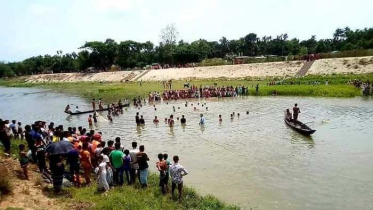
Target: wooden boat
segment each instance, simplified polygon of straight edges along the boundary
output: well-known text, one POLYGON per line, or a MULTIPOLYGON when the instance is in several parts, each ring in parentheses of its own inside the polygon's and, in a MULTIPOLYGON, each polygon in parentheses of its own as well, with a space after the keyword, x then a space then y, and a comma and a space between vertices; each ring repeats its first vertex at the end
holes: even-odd
MULTIPOLYGON (((88 110, 90 111, 75 112, 76 113, 72 112, 68 113, 69 112, 65 112, 66 114, 75 115, 85 114, 89 113, 93 113, 95 111, 93 110, 88 110)), ((124 104, 120 107, 122 108, 125 107, 129 107, 130 104, 128 103, 124 104)), ((108 108, 103 108, 105 109, 95 110, 98 112, 104 111, 108 111, 108 108)))
POLYGON ((293 129, 305 135, 310 135, 316 132, 316 130, 314 130, 309 127, 305 124, 299 121, 297 121, 296 125, 295 123, 286 118, 286 115, 284 119, 284 120, 287 125, 293 129))

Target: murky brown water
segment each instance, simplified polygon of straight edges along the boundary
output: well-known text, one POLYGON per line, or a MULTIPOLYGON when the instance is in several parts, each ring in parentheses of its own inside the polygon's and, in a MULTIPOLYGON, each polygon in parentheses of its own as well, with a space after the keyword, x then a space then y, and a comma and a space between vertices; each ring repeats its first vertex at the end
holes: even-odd
MULTIPOLYGON (((156 112, 152 106, 146 105, 140 110, 131 107, 121 116, 115 118, 112 124, 103 119, 96 125, 97 129, 103 132, 106 140, 112 139, 117 136, 121 137, 125 146, 130 146, 130 142, 137 141, 144 145, 151 158, 150 166, 155 168, 156 155, 160 152, 179 155, 182 163, 191 173, 185 178, 186 184, 194 187, 204 194, 212 194, 230 203, 239 205, 246 209, 329 209, 373 209, 373 101, 360 98, 346 99, 287 97, 246 97, 233 99, 212 99, 199 101, 207 104, 209 111, 199 106, 200 111, 193 111, 192 106, 186 107, 182 101, 158 104, 156 112), (292 106, 295 102, 299 103, 301 110, 300 121, 314 123, 308 124, 317 131, 311 138, 300 135, 285 125, 282 118, 284 109, 292 106), (187 124, 184 128, 177 122, 174 128, 168 127, 163 120, 171 114, 177 116, 186 115, 187 124), (145 116, 146 126, 137 128, 134 121, 136 111, 145 116), (201 127, 198 122, 200 112, 206 116, 206 125, 201 127), (231 112, 241 113, 240 117, 230 121, 231 112), (153 125, 152 120, 156 114, 161 122, 157 125, 153 125), (223 123, 218 122, 218 114, 223 114, 223 123), (172 106, 176 106, 176 113, 172 111, 172 106), (250 110, 250 114, 246 116, 246 110, 250 110)), ((75 116, 67 116, 63 111, 67 103, 80 105, 82 111, 88 103, 82 99, 44 90, 16 88, 0 88, 0 119, 17 119, 25 124, 40 119, 70 126, 87 125, 87 115, 75 116)), ((196 105, 198 101, 189 102, 196 105)))

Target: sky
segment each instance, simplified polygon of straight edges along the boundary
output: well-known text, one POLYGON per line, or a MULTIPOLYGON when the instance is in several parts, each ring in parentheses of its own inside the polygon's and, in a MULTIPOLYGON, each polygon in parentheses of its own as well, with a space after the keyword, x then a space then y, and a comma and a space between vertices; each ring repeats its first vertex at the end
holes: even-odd
POLYGON ((261 37, 265 35, 274 36, 288 32, 289 38, 307 39, 316 34, 317 39, 330 38, 336 29, 348 26, 352 29, 362 29, 366 27, 373 27, 373 0, 275 0, 0 0, 0 61, 10 62, 23 60, 33 56, 49 54, 54 55, 58 49, 66 53, 77 52, 86 41, 105 41, 108 37, 118 41, 131 40, 140 42, 151 41, 158 45, 160 30, 170 24, 174 23, 179 32, 179 39, 190 42, 203 38, 210 41, 217 41, 224 36, 230 39, 237 39, 251 33, 256 33, 261 37))

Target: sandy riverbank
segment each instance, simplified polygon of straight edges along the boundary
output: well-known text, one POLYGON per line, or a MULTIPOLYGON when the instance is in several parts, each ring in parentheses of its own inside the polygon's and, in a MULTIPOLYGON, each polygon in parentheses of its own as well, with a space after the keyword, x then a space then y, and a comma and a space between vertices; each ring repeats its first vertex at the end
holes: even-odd
MULTIPOLYGON (((213 79, 224 78, 231 79, 251 77, 294 77, 304 64, 304 62, 296 61, 291 62, 284 62, 262 63, 239 65, 233 65, 219 66, 172 69, 153 70, 147 71, 127 71, 113 72, 91 73, 72 73, 50 74, 45 74, 28 76, 21 78, 24 80, 31 83, 56 82, 114 82, 137 81, 139 80, 146 81, 183 80, 190 79, 213 79)), ((329 59, 316 60, 307 74, 358 74, 373 73, 373 56, 369 56, 367 57, 329 59)))
POLYGON ((124 82, 127 80, 131 81, 132 80, 139 76, 142 71, 120 71, 118 72, 112 72, 90 73, 71 73, 49 74, 43 74, 27 76, 22 79, 26 80, 28 82, 40 83, 45 82, 101 82, 124 82))
POLYGON ((373 56, 370 56, 366 57, 356 57, 350 58, 328 59, 323 59, 315 61, 315 62, 309 70, 307 74, 360 74, 373 73, 373 56))

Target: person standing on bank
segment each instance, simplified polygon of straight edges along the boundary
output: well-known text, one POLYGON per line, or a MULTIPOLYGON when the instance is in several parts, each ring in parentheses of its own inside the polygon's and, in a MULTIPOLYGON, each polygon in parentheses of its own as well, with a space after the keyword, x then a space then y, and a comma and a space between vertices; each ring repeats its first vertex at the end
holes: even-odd
POLYGON ((179 158, 178 156, 174 156, 173 159, 174 163, 170 166, 170 174, 172 178, 172 197, 174 196, 174 192, 177 186, 179 194, 179 201, 181 200, 182 196, 183 181, 183 177, 187 175, 188 173, 188 172, 183 166, 179 164, 179 158))

